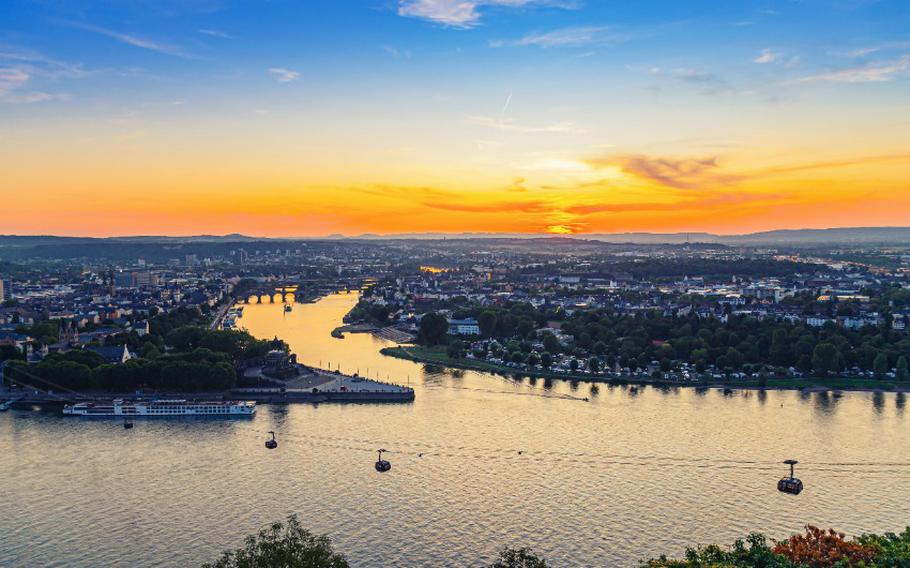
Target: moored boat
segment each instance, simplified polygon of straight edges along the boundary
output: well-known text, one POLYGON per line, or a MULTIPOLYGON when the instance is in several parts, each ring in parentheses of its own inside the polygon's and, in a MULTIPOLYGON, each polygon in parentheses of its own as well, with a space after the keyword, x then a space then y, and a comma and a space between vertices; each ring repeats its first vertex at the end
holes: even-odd
POLYGON ((122 399, 116 399, 106 403, 90 402, 66 405, 63 410, 64 415, 86 416, 91 417, 162 417, 185 416, 210 417, 252 417, 256 411, 256 403, 252 401, 190 401, 182 399, 142 401, 144 400, 129 401, 122 399))

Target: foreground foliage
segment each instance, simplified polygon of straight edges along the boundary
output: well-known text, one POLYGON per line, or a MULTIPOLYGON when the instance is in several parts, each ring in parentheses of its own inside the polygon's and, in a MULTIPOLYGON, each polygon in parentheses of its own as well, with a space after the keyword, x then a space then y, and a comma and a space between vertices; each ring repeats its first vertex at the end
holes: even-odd
POLYGON ((529 548, 519 548, 521 549, 506 548, 502 549, 496 562, 495 562, 487 568, 550 568, 545 560, 539 557, 529 548))
POLYGON ((315 536, 300 525, 296 516, 290 516, 286 523, 274 523, 269 528, 261 530, 258 534, 247 537, 244 547, 231 552, 225 552, 222 557, 213 563, 203 565, 203 568, 348 568, 349 566, 344 556, 334 552, 330 539, 325 536, 315 536))
MULTIPOLYGON (((285 523, 277 522, 253 535, 246 538, 244 547, 231 551, 226 551, 216 562, 204 564, 202 568, 348 568, 349 564, 343 555, 335 552, 328 536, 315 536, 300 525, 296 515, 291 515, 285 523)), ((506 547, 500 551, 498 559, 487 568, 550 568, 545 560, 539 557, 529 548, 512 549, 506 547)))
POLYGON ((755 532, 744 540, 738 540, 729 548, 712 545, 687 549, 684 559, 669 559, 664 556, 650 560, 641 566, 649 568, 849 568, 910 568, 910 527, 900 534, 888 533, 883 535, 867 534, 854 539, 847 539, 844 534, 831 529, 825 530, 809 525, 804 534, 794 535, 771 546, 763 535, 755 532))
MULTIPOLYGON (((803 533, 778 542, 771 542, 761 533, 752 533, 747 538, 738 540, 731 547, 722 547, 714 544, 687 550, 683 559, 670 559, 664 556, 641 563, 641 568, 910 568, 910 526, 901 533, 867 534, 850 540, 833 529, 825 530, 809 525, 803 533)), ((329 538, 325 536, 315 536, 301 526, 295 516, 290 516, 286 523, 276 523, 254 535, 247 537, 243 548, 226 552, 214 563, 203 565, 203 568, 348 568, 349 564, 343 555, 334 551, 329 538)), ((538 556, 529 548, 502 548, 494 562, 486 568, 551 568, 546 560, 538 556)))

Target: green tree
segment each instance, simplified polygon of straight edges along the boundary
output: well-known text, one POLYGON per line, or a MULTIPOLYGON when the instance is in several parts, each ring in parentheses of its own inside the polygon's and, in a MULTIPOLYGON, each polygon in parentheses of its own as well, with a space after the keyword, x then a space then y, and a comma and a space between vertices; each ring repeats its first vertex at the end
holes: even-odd
POLYGON ((447 347, 447 353, 448 357, 455 359, 464 357, 465 345, 463 341, 459 340, 454 340, 449 343, 447 347))
POLYGON ((139 353, 142 358, 147 359, 154 359, 160 356, 160 352, 155 344, 150 341, 142 346, 139 353))
POLYGON ((165 339, 166 343, 178 351, 187 351, 198 347, 200 342, 207 332, 205 328, 193 325, 186 325, 175 329, 167 334, 165 339))
POLYGON ((551 354, 558 354, 561 350, 562 347, 559 341, 553 333, 548 332, 543 334, 543 345, 545 350, 551 354))
POLYGON ((772 335, 772 341, 769 354, 772 364, 783 366, 790 364, 790 349, 788 335, 785 329, 776 329, 772 335))
POLYGON ((519 321, 517 328, 517 333, 522 337, 528 337, 534 329, 534 323, 531 319, 524 318, 519 321))
POLYGON ((880 352, 875 356, 873 363, 873 370, 877 378, 882 378, 886 375, 889 370, 888 359, 887 354, 880 352))
POLYGON ((489 310, 485 310, 478 315, 477 319, 480 330, 483 337, 488 338, 492 336, 496 328, 497 320, 496 312, 489 310))
POLYGON ((25 354, 13 345, 0 345, 0 361, 10 360, 15 359, 22 359, 25 354))
POLYGON ((344 556, 334 551, 329 538, 325 536, 315 536, 300 526, 296 516, 290 516, 286 523, 274 523, 269 528, 260 530, 258 534, 247 537, 244 547, 224 553, 221 558, 210 564, 204 564, 202 568, 348 568, 349 565, 344 556))
POLYGON ((835 345, 829 342, 821 342, 814 348, 812 358, 812 366, 815 372, 822 376, 840 371, 840 354, 835 345))
POLYGON ((744 360, 743 356, 740 351, 733 347, 729 347, 726 354, 726 358, 729 365, 735 369, 738 369, 742 367, 744 360))
POLYGON ((541 354, 541 358, 540 362, 543 367, 548 369, 553 363, 553 358, 550 352, 546 351, 541 354))
POLYGON ((518 549, 506 548, 500 551, 498 559, 487 568, 549 568, 544 558, 539 557, 529 548, 522 548, 518 549))
POLYGON ((438 345, 445 343, 448 329, 448 323, 445 317, 434 312, 430 312, 421 317, 418 335, 418 342, 422 344, 430 346, 438 345))
POLYGON ((908 379, 908 360, 906 356, 901 355, 898 359, 896 365, 896 371, 898 380, 905 381, 908 379))
POLYGON ((726 568, 796 568, 781 555, 776 554, 768 544, 765 537, 758 533, 753 533, 744 541, 739 539, 728 549, 714 544, 696 548, 687 548, 684 560, 669 559, 665 556, 650 560, 640 566, 644 568, 705 568, 709 567, 726 568))

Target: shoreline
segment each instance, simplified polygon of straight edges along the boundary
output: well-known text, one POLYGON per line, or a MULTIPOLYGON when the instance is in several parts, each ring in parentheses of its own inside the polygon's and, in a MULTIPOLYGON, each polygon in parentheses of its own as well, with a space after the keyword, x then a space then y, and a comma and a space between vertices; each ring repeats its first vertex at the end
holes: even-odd
POLYGON ((865 379, 844 377, 830 378, 805 378, 791 379, 774 377, 766 379, 764 385, 758 383, 762 380, 718 380, 685 382, 628 377, 612 377, 592 375, 576 375, 558 372, 512 368, 485 362, 467 359, 451 360, 444 352, 440 352, 436 358, 413 353, 411 349, 427 350, 426 348, 397 346, 381 348, 380 353, 386 356, 422 363, 457 369, 525 377, 622 385, 695 388, 742 389, 763 391, 770 390, 795 390, 805 392, 826 392, 830 391, 910 393, 910 381, 902 383, 894 380, 865 379))

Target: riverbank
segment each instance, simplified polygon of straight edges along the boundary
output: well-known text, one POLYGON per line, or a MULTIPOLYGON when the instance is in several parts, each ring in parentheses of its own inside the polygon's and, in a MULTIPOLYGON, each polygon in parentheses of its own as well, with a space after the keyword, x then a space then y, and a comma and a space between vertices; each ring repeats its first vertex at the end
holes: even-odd
POLYGON ((377 326, 367 323, 356 323, 352 324, 347 324, 334 328, 331 332, 331 336, 338 339, 343 339, 345 333, 372 333, 379 330, 377 326))
POLYGON ((750 389, 811 390, 867 391, 910 392, 910 382, 852 377, 834 377, 786 378, 770 377, 762 379, 705 379, 684 381, 664 380, 647 377, 598 375, 565 373, 553 371, 530 369, 521 369, 487 362, 464 358, 454 359, 449 357, 444 347, 430 348, 418 346, 384 347, 380 352, 387 356, 419 362, 461 369, 538 378, 622 384, 685 387, 718 387, 750 389))

